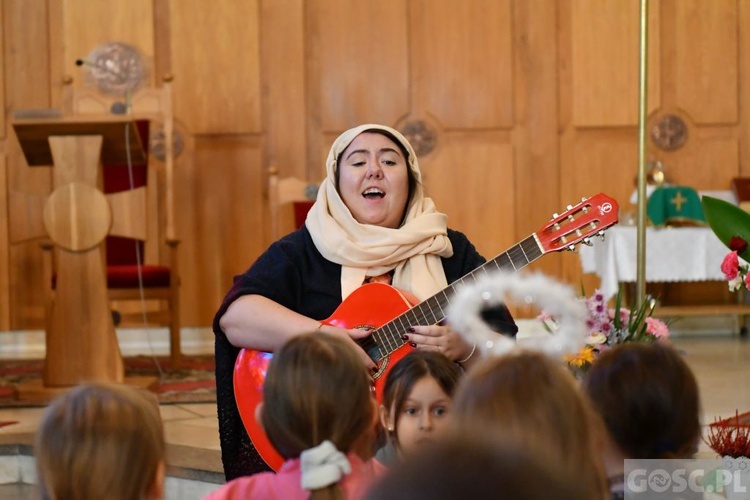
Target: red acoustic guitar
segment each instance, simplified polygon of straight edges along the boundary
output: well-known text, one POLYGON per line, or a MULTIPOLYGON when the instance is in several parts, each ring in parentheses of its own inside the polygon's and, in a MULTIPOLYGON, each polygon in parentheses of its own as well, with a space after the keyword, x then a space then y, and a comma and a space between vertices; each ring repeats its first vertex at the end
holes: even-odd
MULTIPOLYGON (((397 289, 385 284, 374 283, 361 286, 345 299, 329 319, 322 323, 348 329, 365 328, 373 330, 371 335, 357 342, 378 365, 375 384, 378 401, 381 399, 386 374, 393 365, 412 349, 401 337, 411 325, 435 324, 442 321, 456 285, 474 281, 476 275, 496 270, 517 271, 546 253, 573 248, 580 242, 588 243, 590 237, 598 234, 603 236, 603 230, 618 222, 618 202, 601 193, 574 206, 569 206, 562 215, 555 214, 552 220, 527 238, 450 285, 435 295, 414 306, 397 289)), ((284 461, 271 444, 255 418, 255 409, 262 399, 262 390, 268 365, 272 357, 271 353, 242 348, 236 361, 234 371, 234 388, 237 405, 244 425, 257 451, 269 466, 277 471, 284 461)))

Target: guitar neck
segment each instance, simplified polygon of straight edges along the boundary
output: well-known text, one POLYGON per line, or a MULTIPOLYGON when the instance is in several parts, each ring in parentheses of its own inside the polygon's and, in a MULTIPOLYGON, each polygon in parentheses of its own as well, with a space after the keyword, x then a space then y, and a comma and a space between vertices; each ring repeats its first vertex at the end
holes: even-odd
POLYGON ((373 352, 372 347, 376 347, 379 357, 373 361, 377 362, 405 344, 402 338, 410 326, 436 324, 445 319, 448 307, 457 287, 467 284, 474 284, 480 276, 496 271, 511 272, 518 271, 539 258, 545 253, 538 241, 535 233, 524 240, 455 281, 436 294, 421 302, 376 330, 365 340, 377 344, 364 349, 368 352, 373 352))

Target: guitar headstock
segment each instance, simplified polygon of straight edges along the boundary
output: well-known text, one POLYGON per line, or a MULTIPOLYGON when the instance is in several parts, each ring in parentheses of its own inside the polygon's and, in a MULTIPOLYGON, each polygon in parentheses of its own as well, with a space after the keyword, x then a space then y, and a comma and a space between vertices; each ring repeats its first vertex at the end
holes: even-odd
POLYGON ((576 244, 583 242, 588 245, 591 237, 597 235, 604 236, 603 231, 618 222, 618 216, 619 206, 616 200, 602 193, 600 193, 590 198, 585 199, 573 207, 569 205, 563 214, 554 214, 551 221, 535 232, 537 238, 545 253, 562 250, 573 250, 576 244))

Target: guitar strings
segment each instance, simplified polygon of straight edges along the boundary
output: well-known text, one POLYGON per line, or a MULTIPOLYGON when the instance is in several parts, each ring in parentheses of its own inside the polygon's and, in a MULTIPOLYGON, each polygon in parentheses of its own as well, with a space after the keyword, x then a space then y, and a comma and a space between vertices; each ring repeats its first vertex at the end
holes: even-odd
POLYGON ((445 312, 455 291, 455 286, 464 284, 468 279, 476 281, 478 272, 491 272, 488 268, 494 265, 499 271, 517 271, 543 255, 533 235, 513 247, 460 278, 443 290, 406 311, 374 331, 373 334, 359 341, 360 346, 368 353, 376 349, 380 354, 380 358, 373 361, 378 361, 406 343, 402 337, 412 325, 427 324, 436 324, 444 320, 446 316, 445 312), (385 348, 386 352, 382 352, 381 347, 385 348))

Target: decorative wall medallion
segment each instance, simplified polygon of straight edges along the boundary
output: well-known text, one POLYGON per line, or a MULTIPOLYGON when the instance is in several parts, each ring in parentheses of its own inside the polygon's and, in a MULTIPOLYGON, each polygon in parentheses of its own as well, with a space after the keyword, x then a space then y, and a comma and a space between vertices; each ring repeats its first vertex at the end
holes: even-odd
POLYGON ((684 120, 676 115, 671 114, 661 117, 651 129, 651 137, 656 146, 663 150, 670 151, 676 150, 683 146, 687 139, 687 126, 684 120))
POLYGON ((422 120, 407 121, 403 126, 400 131, 408 140, 414 149, 418 157, 422 157, 428 154, 434 150, 437 144, 437 134, 435 130, 422 120))
MULTIPOLYGON (((165 162, 165 132, 163 126, 151 126, 149 133, 149 154, 151 154, 160 161, 165 162)), ((184 148, 184 139, 182 133, 175 128, 174 127, 172 136, 173 152, 173 158, 177 158, 182 152, 184 148)))
POLYGON ((144 58, 138 49, 132 45, 120 42, 112 42, 97 46, 88 54, 85 60, 76 63, 80 66, 84 64, 87 69, 87 77, 101 92, 112 95, 122 95, 135 92, 146 79, 146 64, 144 58))

